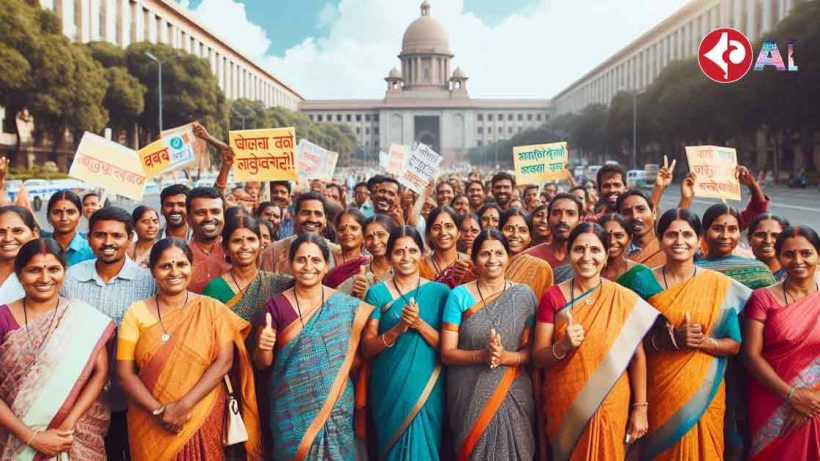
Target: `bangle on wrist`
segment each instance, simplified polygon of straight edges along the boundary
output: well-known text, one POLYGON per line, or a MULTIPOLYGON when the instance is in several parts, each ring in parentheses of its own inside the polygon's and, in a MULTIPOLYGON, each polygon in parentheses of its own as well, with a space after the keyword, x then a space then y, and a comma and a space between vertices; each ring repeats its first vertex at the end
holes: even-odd
POLYGON ((648 402, 644 401, 645 402, 638 402, 631 404, 632 408, 641 407, 648 407, 648 402))
POLYGON ((788 401, 789 401, 796 390, 796 386, 792 386, 788 392, 785 400, 788 401))
POLYGON ((671 324, 667 323, 666 326, 668 332, 670 337, 671 342, 675 350, 680 350, 680 348, 676 340, 674 332, 674 329, 671 324))
POLYGON ((385 347, 390 348, 392 348, 395 344, 395 339, 394 342, 392 344, 388 344, 386 340, 386 338, 384 332, 381 336, 380 334, 383 343, 385 347))
POLYGON ((39 433, 41 432, 41 429, 34 429, 34 431, 28 442, 26 443, 26 447, 30 447, 31 444, 39 433))
POLYGON ((166 407, 167 406, 163 405, 158 408, 152 411, 152 415, 154 416, 158 416, 164 413, 166 409, 166 407))
POLYGON ((551 347, 551 351, 553 356, 556 360, 562 360, 566 357, 567 353, 565 350, 565 353, 561 356, 560 357, 556 354, 555 349, 555 345, 558 343, 553 343, 551 347))

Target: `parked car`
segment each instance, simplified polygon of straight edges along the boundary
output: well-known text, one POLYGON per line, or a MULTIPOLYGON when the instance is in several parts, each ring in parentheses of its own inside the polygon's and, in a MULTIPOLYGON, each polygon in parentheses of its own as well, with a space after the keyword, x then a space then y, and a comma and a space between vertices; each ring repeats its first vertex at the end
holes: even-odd
POLYGON ((637 189, 649 187, 653 187, 654 185, 654 179, 651 186, 648 183, 647 178, 649 177, 649 173, 644 170, 629 170, 627 173, 627 187, 631 189, 637 189))

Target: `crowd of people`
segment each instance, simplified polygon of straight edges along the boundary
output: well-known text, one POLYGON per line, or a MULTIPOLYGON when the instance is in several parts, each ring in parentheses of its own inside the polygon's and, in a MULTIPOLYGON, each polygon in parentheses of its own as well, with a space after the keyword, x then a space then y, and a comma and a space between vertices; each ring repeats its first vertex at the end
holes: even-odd
POLYGON ((167 186, 161 193, 159 210, 142 204, 130 212, 69 191, 55 193, 47 203, 48 234, 24 203, 0 208, 0 459, 146 460, 303 459, 468 460, 615 460, 820 459, 820 298, 817 271, 820 239, 815 231, 767 213, 768 199, 747 168, 738 167, 738 180, 749 189, 751 200, 743 211, 718 202, 700 216, 689 210, 697 177, 690 173, 681 179, 681 204, 665 211, 659 208, 664 191, 673 183, 673 170, 663 166, 652 194, 627 187, 624 169, 608 164, 584 184, 519 185, 508 172, 451 174, 434 181, 419 195, 379 173, 351 187, 322 181, 247 183, 228 191, 221 173, 214 187, 167 186), (83 216, 88 220, 87 234, 77 231, 83 216))

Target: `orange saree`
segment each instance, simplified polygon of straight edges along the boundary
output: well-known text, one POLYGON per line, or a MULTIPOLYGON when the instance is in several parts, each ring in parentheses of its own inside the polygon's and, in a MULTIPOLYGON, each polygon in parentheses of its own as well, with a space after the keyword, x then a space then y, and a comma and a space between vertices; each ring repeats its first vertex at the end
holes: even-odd
POLYGON ((551 266, 545 261, 541 259, 525 253, 521 253, 510 258, 506 272, 506 277, 513 282, 525 284, 531 288, 535 295, 539 301, 544 292, 548 288, 553 285, 553 274, 551 266))
POLYGON ((630 259, 641 264, 643 264, 650 268, 656 267, 665 264, 666 260, 665 253, 661 250, 658 239, 654 238, 637 252, 629 256, 630 259))
MULTIPOLYGON (((197 383, 216 358, 221 348, 230 342, 235 345, 234 368, 237 372, 234 389, 241 404, 241 413, 249 434, 245 447, 248 459, 261 459, 260 429, 252 371, 244 341, 250 331, 250 324, 238 317, 221 303, 205 296, 199 296, 182 309, 163 317, 163 322, 171 340, 162 342, 163 329, 159 322, 141 331, 136 345, 132 346, 140 377, 145 385, 160 402, 167 403, 179 400, 197 383)), ((218 385, 191 410, 191 418, 180 434, 169 433, 156 423, 155 417, 138 406, 129 402, 128 426, 131 455, 133 460, 170 460, 191 461, 224 459, 222 436, 224 422, 226 389, 221 380, 218 385)), ((139 307, 141 301, 131 306, 129 310, 139 307)))

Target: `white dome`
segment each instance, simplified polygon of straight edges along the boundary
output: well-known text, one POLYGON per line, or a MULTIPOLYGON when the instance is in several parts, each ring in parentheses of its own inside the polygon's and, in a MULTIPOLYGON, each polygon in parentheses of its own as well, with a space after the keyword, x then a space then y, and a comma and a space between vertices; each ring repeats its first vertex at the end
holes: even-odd
POLYGON ((449 34, 442 24, 429 15, 430 5, 425 0, 421 5, 421 16, 409 25, 404 34, 402 44, 402 54, 430 53, 443 54, 450 54, 449 43, 449 34))

